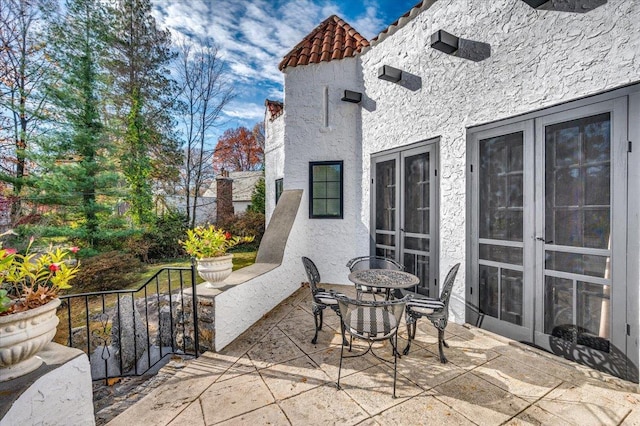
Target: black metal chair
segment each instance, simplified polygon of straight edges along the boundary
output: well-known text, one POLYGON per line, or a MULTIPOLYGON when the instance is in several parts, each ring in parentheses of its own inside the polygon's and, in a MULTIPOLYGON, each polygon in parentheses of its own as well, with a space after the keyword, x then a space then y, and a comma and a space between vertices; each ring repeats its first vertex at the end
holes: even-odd
POLYGON ((303 256, 302 260, 309 282, 313 298, 312 303, 312 311, 314 315, 315 329, 315 334, 311 342, 312 344, 316 344, 319 330, 321 330, 323 323, 323 311, 328 307, 332 309, 340 317, 340 312, 336 298, 337 296, 342 294, 331 291, 327 291, 324 289, 317 286, 320 284, 320 275, 316 266, 309 258, 303 256))
POLYGON ((412 297, 409 295, 401 299, 385 301, 366 301, 349 298, 343 295, 337 295, 336 298, 338 302, 342 327, 343 341, 341 349, 339 371, 337 383, 337 388, 340 389, 340 381, 343 359, 362 356, 370 352, 379 359, 387 363, 393 363, 394 369, 393 396, 395 398, 396 394, 397 358, 400 356, 397 349, 397 333, 407 301, 412 297), (392 346, 393 360, 383 358, 374 352, 372 346, 375 342, 389 340, 392 346), (366 351, 355 355, 344 356, 345 348, 349 344, 348 352, 352 350, 351 343, 353 338, 367 341, 369 345, 366 351), (347 344, 346 337, 347 332, 351 338, 347 344))
MULTIPOLYGON (((394 260, 380 256, 362 256, 351 259, 347 262, 347 266, 351 272, 359 270, 372 269, 390 269, 404 271, 404 266, 394 260)), ((356 292, 356 299, 361 301, 363 293, 372 294, 375 301, 375 295, 387 292, 387 290, 383 288, 355 284, 356 292)))
POLYGON ((444 338, 445 329, 448 322, 448 307, 452 289, 460 264, 460 262, 451 268, 446 277, 439 299, 429 298, 413 298, 407 303, 406 310, 406 320, 408 335, 408 342, 403 352, 404 356, 409 353, 411 342, 415 337, 417 322, 418 319, 424 316, 431 321, 438 330, 439 353, 441 363, 447 363, 448 361, 443 352, 443 347, 449 347, 444 338))

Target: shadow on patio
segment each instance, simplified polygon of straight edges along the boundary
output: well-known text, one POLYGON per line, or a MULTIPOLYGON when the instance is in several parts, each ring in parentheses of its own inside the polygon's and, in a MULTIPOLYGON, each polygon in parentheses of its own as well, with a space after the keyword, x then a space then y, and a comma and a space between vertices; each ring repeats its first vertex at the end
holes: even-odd
MULTIPOLYGON (((309 289, 301 288, 220 353, 209 352, 190 362, 169 379, 112 421, 110 425, 148 425, 275 424, 280 425, 337 424, 425 424, 432 421, 442 424, 581 424, 640 424, 640 398, 636 385, 561 359, 476 328, 450 323, 447 329, 449 349, 445 349, 450 362, 442 365, 437 355, 437 333, 428 321, 420 321, 412 352, 398 360, 398 398, 392 399, 393 369, 371 355, 345 360, 341 392, 336 389, 340 350, 339 320, 333 312, 325 311, 325 325, 315 346, 309 342, 314 334, 309 289)), ((389 343, 377 349, 382 355, 391 354, 389 343)), ((406 332, 404 328, 398 345, 404 347, 406 332)))

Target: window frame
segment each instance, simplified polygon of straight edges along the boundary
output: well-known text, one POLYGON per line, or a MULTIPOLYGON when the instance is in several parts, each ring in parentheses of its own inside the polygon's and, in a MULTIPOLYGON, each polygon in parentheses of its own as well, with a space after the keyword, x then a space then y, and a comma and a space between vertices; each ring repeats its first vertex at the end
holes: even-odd
POLYGON ((333 160, 331 161, 315 161, 309 162, 309 219, 343 219, 344 215, 344 164, 343 160, 333 160), (335 199, 333 198, 328 198, 314 197, 313 185, 314 187, 313 171, 315 166, 339 166, 340 185, 339 206, 339 215, 330 215, 326 214, 322 215, 313 213, 313 203, 315 199, 335 199))
POLYGON ((275 180, 275 204, 276 206, 281 196, 284 189, 283 186, 283 178, 280 178, 275 180))

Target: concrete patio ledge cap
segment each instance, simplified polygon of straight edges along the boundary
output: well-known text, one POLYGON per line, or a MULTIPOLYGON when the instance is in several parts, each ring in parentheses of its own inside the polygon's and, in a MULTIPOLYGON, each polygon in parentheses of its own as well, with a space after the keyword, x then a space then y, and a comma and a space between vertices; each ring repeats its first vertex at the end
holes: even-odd
MULTIPOLYGON (((256 263, 247 267, 234 271, 224 282, 225 286, 213 289, 207 288, 202 283, 198 287, 198 296, 213 297, 233 287, 247 282, 252 279, 271 271, 281 265, 287 241, 298 211, 303 190, 285 190, 282 194, 263 237, 256 258, 256 263)), ((192 289, 188 289, 184 292, 189 294, 192 289)))

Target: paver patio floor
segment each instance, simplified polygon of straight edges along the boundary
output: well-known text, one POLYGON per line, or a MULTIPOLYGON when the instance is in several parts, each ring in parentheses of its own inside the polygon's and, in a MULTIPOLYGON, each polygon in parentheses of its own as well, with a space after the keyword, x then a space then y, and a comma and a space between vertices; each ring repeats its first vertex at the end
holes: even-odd
MULTIPOLYGON (((114 426, 153 425, 323 425, 327 424, 398 425, 436 424, 469 425, 591 425, 640 424, 640 396, 638 386, 545 353, 468 325, 448 324, 447 339, 450 346, 445 352, 450 362, 442 365, 437 355, 437 332, 427 320, 421 320, 410 354, 398 360, 397 399, 392 399, 393 368, 369 355, 344 361, 340 391, 336 387, 340 350, 339 320, 328 308, 325 313, 325 325, 315 345, 310 343, 314 330, 309 288, 301 288, 220 353, 209 352, 190 362, 170 379, 109 423, 114 426)), ((380 355, 388 356, 392 351, 388 343, 377 348, 380 355)), ((404 348, 406 332, 403 326, 398 346, 404 348)), ((346 287, 335 286, 344 292, 346 287)))

